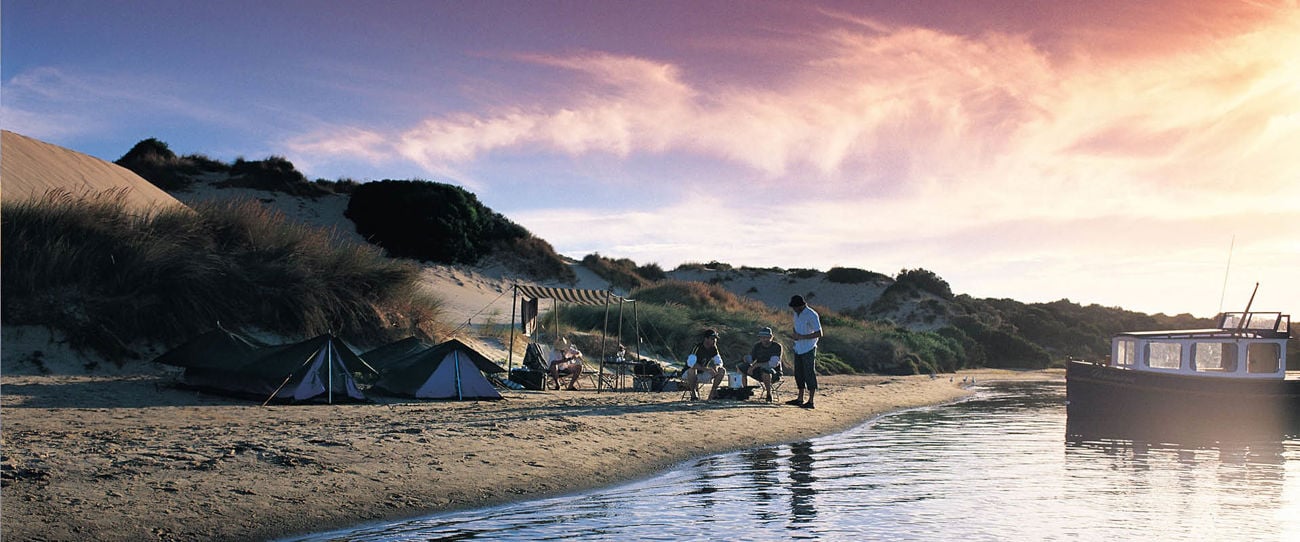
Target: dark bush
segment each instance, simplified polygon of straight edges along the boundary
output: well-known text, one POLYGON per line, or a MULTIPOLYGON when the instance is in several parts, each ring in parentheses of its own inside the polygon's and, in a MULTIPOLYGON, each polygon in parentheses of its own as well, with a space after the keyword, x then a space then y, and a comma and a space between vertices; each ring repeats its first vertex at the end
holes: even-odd
POLYGON ((263 160, 249 161, 239 158, 231 166, 228 179, 216 183, 216 186, 250 188, 313 198, 328 194, 330 191, 316 184, 309 182, 303 174, 297 171, 290 161, 281 156, 272 156, 263 160))
POLYGON ((188 187, 192 181, 190 177, 184 174, 181 161, 170 149, 166 143, 154 138, 149 138, 139 142, 114 163, 133 172, 163 190, 180 190, 188 187))
POLYGON ((879 280, 891 280, 888 276, 878 273, 861 269, 853 268, 833 267, 826 272, 827 280, 834 283, 855 284, 864 283, 879 280))
POLYGON ((905 268, 897 275, 895 285, 905 288, 909 288, 928 292, 946 300, 953 300, 953 294, 948 283, 933 272, 919 268, 910 270, 905 268))
POLYGON ((530 232, 483 205, 475 195, 457 186, 425 181, 386 180, 358 185, 352 193, 345 215, 352 220, 361 235, 385 249, 393 256, 446 264, 475 264, 484 258, 499 252, 506 264, 523 265, 521 272, 540 273, 539 278, 557 278, 573 280, 572 272, 548 243, 534 238, 530 232))

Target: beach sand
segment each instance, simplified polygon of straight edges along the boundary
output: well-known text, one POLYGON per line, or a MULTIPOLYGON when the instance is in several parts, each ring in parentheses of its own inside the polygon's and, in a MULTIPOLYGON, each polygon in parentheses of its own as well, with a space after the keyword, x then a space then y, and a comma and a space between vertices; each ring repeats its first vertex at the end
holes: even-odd
MULTIPOLYGON (((795 441, 837 432, 889 411, 955 400, 965 395, 961 378, 995 379, 1060 378, 1051 372, 970 371, 955 377, 825 376, 814 411, 753 399, 746 401, 682 402, 679 393, 569 391, 505 392, 506 400, 491 402, 432 402, 383 399, 374 404, 263 406, 171 387, 174 376, 160 369, 139 374, 77 375, 6 374, 2 377, 3 443, 2 536, 7 540, 253 540, 322 531, 384 520, 574 492, 647 477, 688 459, 714 453, 795 441)), ((794 398, 792 383, 777 400, 794 398)))

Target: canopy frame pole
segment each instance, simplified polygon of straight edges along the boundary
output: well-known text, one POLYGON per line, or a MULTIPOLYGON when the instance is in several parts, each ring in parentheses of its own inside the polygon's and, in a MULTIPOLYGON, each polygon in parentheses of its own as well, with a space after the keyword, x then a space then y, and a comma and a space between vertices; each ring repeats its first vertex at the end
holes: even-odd
MULTIPOLYGON (((512 303, 511 324, 510 328, 511 330, 509 342, 507 346, 508 354, 508 359, 507 376, 513 368, 513 352, 515 333, 516 310, 518 307, 518 283, 512 285, 513 294, 512 297, 512 303)), ((518 323, 522 326, 522 322, 518 323)))
POLYGON ((603 390, 604 376, 604 369, 606 353, 606 340, 608 327, 610 300, 611 292, 607 289, 605 293, 604 314, 604 321, 602 327, 602 336, 600 346, 600 360, 597 378, 597 389, 598 393, 603 390))

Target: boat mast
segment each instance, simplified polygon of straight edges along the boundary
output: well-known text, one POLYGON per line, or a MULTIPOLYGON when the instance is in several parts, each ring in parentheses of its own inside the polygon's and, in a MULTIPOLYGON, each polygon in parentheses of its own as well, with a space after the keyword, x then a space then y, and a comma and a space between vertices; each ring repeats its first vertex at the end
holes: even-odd
POLYGON ((1249 299, 1235 333, 1240 334, 1244 328, 1249 318, 1250 309, 1253 304, 1253 300, 1257 292, 1259 284, 1257 281, 1249 299))
POLYGON ((1225 276, 1221 293, 1221 297, 1218 311, 1221 315, 1223 312, 1223 306, 1227 288, 1231 264, 1233 249, 1235 245, 1235 233, 1231 239, 1225 271, 1225 276))

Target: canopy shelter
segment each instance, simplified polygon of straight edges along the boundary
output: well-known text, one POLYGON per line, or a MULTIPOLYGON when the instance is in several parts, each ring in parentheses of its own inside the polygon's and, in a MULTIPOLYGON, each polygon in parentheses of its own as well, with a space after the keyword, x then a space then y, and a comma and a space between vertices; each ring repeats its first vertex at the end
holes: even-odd
MULTIPOLYGON (((561 303, 605 307, 604 322, 602 328, 599 370, 604 374, 606 355, 606 342, 610 326, 610 309, 613 304, 618 304, 617 336, 621 339, 624 303, 632 303, 633 323, 637 338, 636 353, 640 355, 640 336, 636 316, 635 300, 619 296, 608 290, 565 288, 515 284, 513 288, 512 323, 515 319, 515 314, 519 315, 519 330, 526 336, 534 336, 539 309, 539 300, 544 299, 552 299, 552 310, 555 316, 556 328, 556 337, 560 336, 560 311, 561 303)), ((513 369, 513 348, 510 348, 508 366, 513 369)), ((512 324, 510 342, 513 346, 515 328, 512 324)), ((599 392, 603 386, 603 379, 597 379, 597 388, 599 392)))

